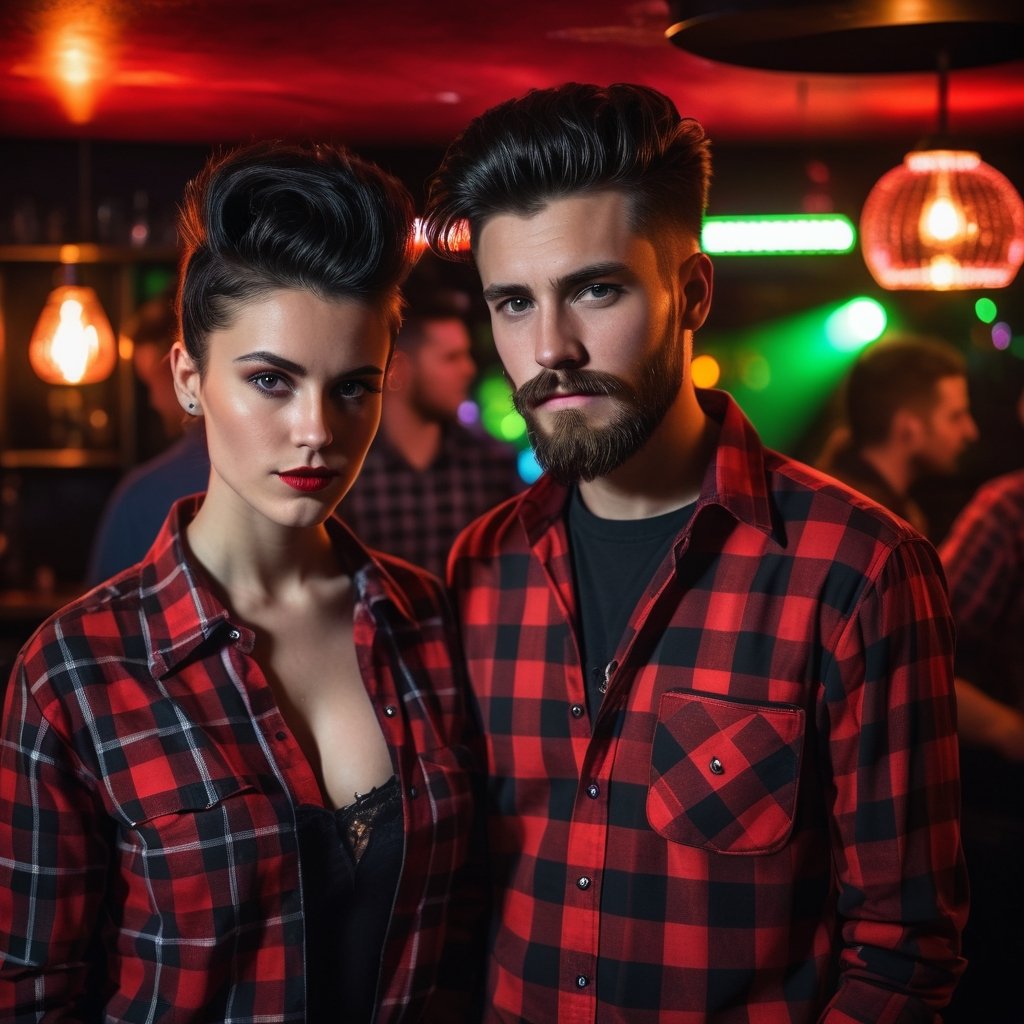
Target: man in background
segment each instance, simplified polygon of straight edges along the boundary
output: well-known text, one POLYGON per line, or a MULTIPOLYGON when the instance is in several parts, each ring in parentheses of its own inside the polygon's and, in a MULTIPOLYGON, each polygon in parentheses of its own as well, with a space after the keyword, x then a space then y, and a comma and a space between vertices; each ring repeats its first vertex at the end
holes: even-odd
MULTIPOLYGON (((1020 871, 1024 855, 1024 468, 985 482, 957 517, 939 552, 946 572, 957 635, 956 686, 961 753, 963 808, 963 842, 971 875, 972 911, 963 937, 968 968, 945 1018, 949 1024, 1009 1024, 1024 1021, 1024 991, 1018 974, 1024 958, 1024 874, 1020 871)), ((1024 391, 1016 404, 1024 424, 1024 391)))
POLYGON ((910 338, 881 342, 867 349, 858 359, 848 377, 845 394, 847 429, 830 443, 829 450, 819 461, 820 468, 901 516, 927 537, 928 520, 910 492, 915 482, 928 475, 949 476, 955 474, 966 447, 978 438, 978 430, 970 412, 965 359, 953 348, 937 340, 910 338))
POLYGON ((210 470, 204 430, 200 421, 184 417, 174 390, 168 355, 176 337, 177 322, 171 293, 144 302, 122 332, 133 342, 133 367, 147 390, 149 404, 158 417, 166 438, 172 441, 163 451, 129 471, 120 481, 104 508, 94 539, 85 582, 92 587, 142 559, 156 537, 172 504, 181 497, 206 491, 210 470))
POLYGON ((357 480, 341 505, 341 514, 365 544, 421 566, 443 578, 448 554, 455 537, 471 520, 522 489, 513 448, 459 422, 459 410, 467 401, 476 371, 467 324, 454 311, 420 307, 409 312, 400 330, 386 381, 381 426, 357 480))

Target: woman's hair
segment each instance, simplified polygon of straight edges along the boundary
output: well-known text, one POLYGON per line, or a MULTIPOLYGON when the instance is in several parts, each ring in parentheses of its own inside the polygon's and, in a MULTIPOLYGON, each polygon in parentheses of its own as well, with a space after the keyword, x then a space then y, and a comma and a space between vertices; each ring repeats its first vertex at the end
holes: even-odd
POLYGON ((381 169, 338 146, 266 142, 240 147, 211 158, 200 174, 188 184, 178 222, 182 250, 178 305, 184 345, 201 373, 204 368, 208 333, 230 326, 236 305, 281 288, 304 288, 323 298, 351 298, 379 310, 394 337, 401 321, 401 285, 413 263, 411 198, 403 185, 381 169))
POLYGON ((618 189, 632 202, 633 229, 650 240, 667 232, 699 240, 710 181, 710 143, 698 121, 681 118, 672 100, 651 88, 631 84, 597 85, 571 83, 555 88, 530 91, 523 97, 505 102, 479 115, 453 143, 429 184, 424 230, 433 249, 448 258, 460 258, 461 226, 468 223, 474 245, 484 220, 498 213, 532 214, 554 199, 582 192, 618 189))

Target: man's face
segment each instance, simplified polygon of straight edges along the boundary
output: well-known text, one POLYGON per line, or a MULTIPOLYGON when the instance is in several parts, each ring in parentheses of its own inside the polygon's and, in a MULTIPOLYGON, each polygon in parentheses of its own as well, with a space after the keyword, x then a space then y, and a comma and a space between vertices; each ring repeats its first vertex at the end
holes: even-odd
POLYGON ((707 312, 704 300, 688 305, 688 281, 699 272, 707 275, 702 294, 710 293, 709 263, 692 248, 677 271, 660 266, 655 245, 631 228, 629 200, 621 193, 609 191, 555 198, 534 215, 498 214, 487 220, 477 234, 475 251, 498 353, 515 390, 515 405, 524 416, 539 462, 563 481, 590 480, 610 473, 644 445, 680 393, 685 369, 683 330, 697 328, 707 312))
POLYGON ((978 439, 978 430, 970 412, 967 381, 964 376, 951 376, 940 379, 936 385, 936 402, 922 420, 924 427, 919 448, 915 456, 918 465, 922 472, 951 475, 957 471, 959 460, 968 445, 978 439))
POLYGON ((470 335, 461 319, 428 320, 422 324, 423 337, 416 348, 408 356, 410 361, 409 400, 425 419, 443 423, 455 419, 461 404, 467 399, 476 371, 476 366, 471 353, 470 335))

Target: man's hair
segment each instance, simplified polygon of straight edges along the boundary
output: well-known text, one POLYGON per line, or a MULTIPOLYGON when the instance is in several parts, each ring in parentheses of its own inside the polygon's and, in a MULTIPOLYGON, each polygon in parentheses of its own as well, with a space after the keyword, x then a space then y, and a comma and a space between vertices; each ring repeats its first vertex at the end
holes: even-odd
POLYGON ((881 443, 888 438, 894 416, 898 410, 908 408, 924 416, 938 401, 937 385, 940 380, 951 377, 966 376, 966 362, 959 352, 946 343, 931 339, 904 338, 880 343, 868 349, 859 357, 849 375, 846 386, 846 407, 851 440, 856 449, 881 443))
POLYGON ((681 118, 673 102, 659 91, 632 84, 595 85, 571 83, 555 88, 534 91, 494 107, 474 119, 450 147, 439 170, 430 178, 424 229, 431 246, 441 254, 457 260, 460 230, 467 221, 474 244, 483 221, 498 213, 533 214, 553 199, 580 193, 619 190, 631 203, 633 228, 646 239, 664 235, 665 231, 699 240, 710 181, 710 143, 697 120, 681 118))
POLYGON ((178 300, 184 345, 201 371, 204 366, 208 333, 229 326, 238 304, 281 288, 304 288, 323 298, 349 298, 378 309, 394 337, 401 320, 400 286, 412 266, 412 200, 404 186, 384 171, 341 147, 264 142, 237 148, 213 158, 187 187, 179 221, 179 233, 183 249, 178 300))

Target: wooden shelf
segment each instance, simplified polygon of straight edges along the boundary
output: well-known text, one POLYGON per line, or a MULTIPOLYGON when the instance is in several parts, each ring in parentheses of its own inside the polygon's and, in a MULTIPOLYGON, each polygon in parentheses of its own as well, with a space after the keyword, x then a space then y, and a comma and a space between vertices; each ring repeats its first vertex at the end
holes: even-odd
POLYGON ((121 466, 120 454, 116 451, 65 448, 59 449, 8 450, 0 453, 0 468, 9 469, 38 469, 117 468, 121 466))
POLYGON ((127 245, 102 245, 83 243, 74 245, 48 244, 14 244, 0 245, 0 262, 17 263, 56 263, 81 264, 100 263, 123 264, 156 263, 177 263, 179 252, 174 246, 155 246, 135 247, 127 245))

